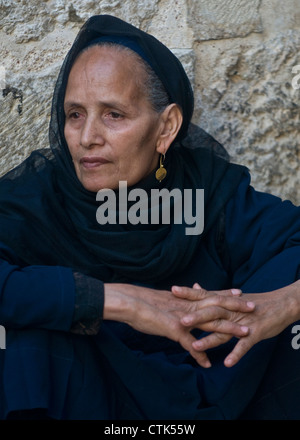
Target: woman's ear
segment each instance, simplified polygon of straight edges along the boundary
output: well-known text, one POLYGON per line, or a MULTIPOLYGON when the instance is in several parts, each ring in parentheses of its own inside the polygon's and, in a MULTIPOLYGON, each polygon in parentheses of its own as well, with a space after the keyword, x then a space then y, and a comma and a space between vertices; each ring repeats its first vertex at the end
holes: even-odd
POLYGON ((175 139, 181 127, 183 118, 182 113, 180 108, 177 104, 173 103, 168 106, 163 112, 160 117, 161 122, 162 126, 162 129, 157 141, 156 151, 161 154, 165 154, 172 143, 175 139))

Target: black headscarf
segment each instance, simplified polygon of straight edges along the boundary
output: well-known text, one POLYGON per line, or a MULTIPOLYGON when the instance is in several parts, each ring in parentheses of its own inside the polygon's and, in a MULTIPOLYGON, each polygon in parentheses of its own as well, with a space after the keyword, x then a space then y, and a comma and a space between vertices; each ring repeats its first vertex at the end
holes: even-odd
POLYGON ((180 142, 184 140, 188 143, 187 135, 193 111, 193 95, 191 85, 181 64, 171 51, 152 36, 115 17, 105 15, 91 17, 81 29, 61 68, 54 93, 50 126, 50 149, 36 151, 17 168, 0 179, 0 240, 13 249, 25 265, 43 264, 67 266, 105 281, 121 281, 158 282, 186 268, 204 237, 218 218, 219 214, 239 184, 244 168, 219 158, 213 151, 219 144, 201 130, 196 138, 197 148, 186 148, 180 142), (189 236, 185 234, 186 224, 154 225, 99 225, 96 220, 96 211, 99 205, 95 194, 86 190, 78 180, 64 136, 64 118, 63 103, 69 72, 78 54, 95 39, 102 36, 130 37, 141 47, 151 66, 162 82, 172 102, 179 104, 183 113, 183 124, 175 144, 167 155, 165 166, 168 171, 167 178, 159 184, 152 173, 136 185, 150 193, 152 188, 204 189, 205 199, 205 229, 202 235, 189 236))

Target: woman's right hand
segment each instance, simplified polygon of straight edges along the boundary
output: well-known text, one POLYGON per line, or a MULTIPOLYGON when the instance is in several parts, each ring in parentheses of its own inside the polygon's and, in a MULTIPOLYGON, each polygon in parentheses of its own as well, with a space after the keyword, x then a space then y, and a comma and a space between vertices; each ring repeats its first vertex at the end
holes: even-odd
MULTIPOLYGON (((210 305, 215 311, 219 318, 214 321, 216 326, 208 331, 219 331, 232 336, 241 337, 248 334, 248 328, 226 319, 229 310, 234 311, 249 312, 253 310, 254 305, 232 294, 231 290, 213 293, 203 290, 201 295, 198 289, 193 298, 176 297, 172 292, 164 290, 157 290, 129 284, 105 284, 105 294, 103 318, 107 320, 113 320, 126 323, 135 329, 144 333, 166 337, 181 344, 201 366, 206 368, 212 366, 205 352, 198 351, 193 348, 193 343, 196 339, 191 332, 192 328, 181 322, 183 317, 198 310, 201 306, 201 300, 208 301, 210 305)), ((207 331, 205 324, 203 330, 207 331)))
MULTIPOLYGON (((224 360, 225 366, 230 367, 236 364, 254 345, 263 340, 271 338, 278 335, 291 324, 299 320, 300 314, 300 280, 291 284, 272 291, 257 293, 252 293, 244 294, 243 297, 246 301, 254 302, 255 307, 252 313, 223 311, 223 317, 248 327, 250 331, 245 337, 239 339, 235 345, 231 353, 228 354, 224 360)), ((201 309, 194 313, 183 318, 182 322, 190 328, 203 328, 203 323, 207 326, 214 327, 214 319, 219 319, 219 315, 214 309, 207 304, 207 300, 203 300, 201 309)), ((192 344, 195 349, 201 351, 205 351, 220 345, 226 342, 230 339, 230 335, 218 331, 214 331, 192 344)), ((196 293, 187 288, 183 288, 181 292, 176 292, 173 287, 174 294, 192 298, 196 293)))

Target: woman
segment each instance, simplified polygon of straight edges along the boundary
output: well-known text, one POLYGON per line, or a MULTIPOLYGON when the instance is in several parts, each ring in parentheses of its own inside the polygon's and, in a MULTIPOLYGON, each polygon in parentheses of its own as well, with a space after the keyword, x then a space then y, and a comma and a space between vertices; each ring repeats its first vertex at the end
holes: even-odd
MULTIPOLYGON (((201 130, 196 136, 196 149, 188 131, 193 111, 192 89, 181 64, 171 52, 153 37, 112 16, 94 16, 83 26, 61 69, 54 94, 50 127, 50 149, 35 152, 20 166, 2 178, 0 184, 1 213, 0 322, 7 331, 6 350, 1 350, 1 418, 110 419, 236 419, 242 417, 270 417, 275 412, 266 401, 263 414, 259 406, 271 387, 283 388, 288 375, 278 380, 281 370, 276 365, 283 330, 300 318, 300 231, 299 208, 272 196, 255 192, 249 185, 248 170, 216 155, 223 147, 201 130), (193 189, 192 206, 196 205, 195 189, 204 189, 205 226, 202 234, 186 235, 186 221, 138 223, 124 222, 121 206, 116 202, 115 223, 98 221, 99 190, 112 190, 117 202, 121 199, 121 182, 126 182, 127 188, 143 190, 151 202, 151 190, 193 189)), ((294 417, 288 406, 278 417, 294 417)), ((132 209, 132 200, 128 200, 127 210, 132 209)))

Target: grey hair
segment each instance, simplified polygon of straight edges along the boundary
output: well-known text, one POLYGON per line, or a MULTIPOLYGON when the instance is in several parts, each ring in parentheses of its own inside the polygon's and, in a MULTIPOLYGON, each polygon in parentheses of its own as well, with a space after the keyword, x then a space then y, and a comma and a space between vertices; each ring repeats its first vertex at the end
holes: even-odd
MULTIPOLYGON (((136 52, 129 48, 120 44, 112 42, 98 42, 94 44, 97 46, 113 47, 116 50, 123 52, 127 52, 134 56, 139 65, 141 66, 145 74, 145 78, 142 80, 140 80, 141 86, 154 111, 157 113, 162 113, 167 106, 171 103, 168 95, 161 81, 157 75, 148 63, 139 55, 136 52)), ((81 53, 87 50, 91 47, 93 47, 93 44, 84 49, 81 53)))

